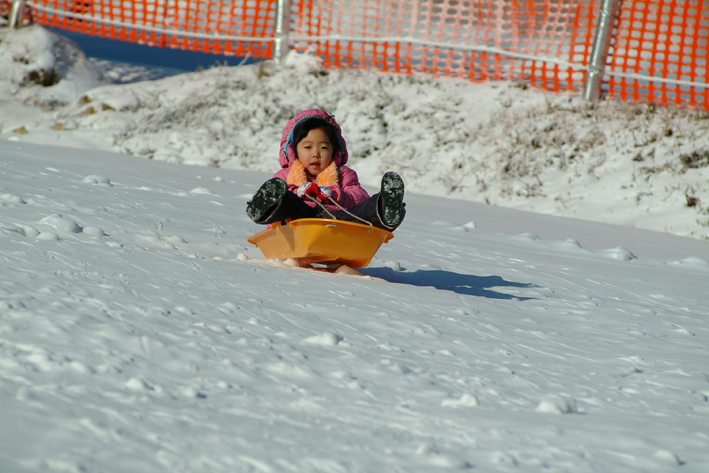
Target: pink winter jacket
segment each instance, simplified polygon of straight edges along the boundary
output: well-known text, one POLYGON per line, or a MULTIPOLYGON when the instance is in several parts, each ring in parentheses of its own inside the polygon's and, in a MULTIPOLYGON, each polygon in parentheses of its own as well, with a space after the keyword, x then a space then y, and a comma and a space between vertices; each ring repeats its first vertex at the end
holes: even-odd
MULTIPOLYGON (((333 160, 337 166, 339 177, 339 186, 327 186, 333 193, 332 197, 338 204, 347 209, 364 202, 369 196, 365 189, 361 187, 356 172, 345 165, 348 158, 346 143, 342 135, 340 127, 331 115, 321 110, 311 109, 299 113, 287 123, 282 136, 280 150, 280 162, 282 169, 273 176, 286 180, 290 171, 290 166, 297 157, 295 146, 293 142, 293 130, 298 123, 307 118, 318 117, 329 123, 335 130, 339 143, 333 143, 334 149, 333 160)), ((296 193, 298 187, 292 184, 288 186, 290 191, 296 193)), ((326 205, 327 210, 338 210, 335 205, 326 205)), ((308 182, 317 182, 315 177, 307 175, 308 182)), ((311 201, 305 201, 310 207, 315 207, 315 203, 311 201)))

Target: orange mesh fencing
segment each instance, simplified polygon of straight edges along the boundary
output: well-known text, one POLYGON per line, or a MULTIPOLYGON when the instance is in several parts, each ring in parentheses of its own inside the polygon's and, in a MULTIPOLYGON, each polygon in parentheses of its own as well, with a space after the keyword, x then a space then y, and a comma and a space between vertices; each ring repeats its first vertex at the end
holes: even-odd
POLYGON ((640 77, 624 77, 611 75, 604 86, 605 92, 623 101, 644 102, 709 110, 709 87, 692 86, 685 83, 709 84, 709 70, 707 66, 709 47, 709 0, 644 0, 633 2, 624 2, 621 7, 617 31, 606 71, 610 73, 634 74, 640 77), (652 82, 641 78, 645 76, 683 81, 685 85, 674 83, 652 82))
POLYGON ((8 19, 10 14, 11 8, 11 2, 8 0, 0 0, 0 17, 8 19))
POLYGON ((29 7, 36 7, 33 12, 34 21, 43 25, 82 33, 154 46, 182 49, 239 57, 272 58, 275 17, 275 2, 246 0, 238 1, 190 0, 147 0, 127 2, 120 0, 35 0, 27 3, 29 7))
MULTIPOLYGON (((325 67, 374 68, 383 71, 411 74, 420 73, 475 81, 512 80, 554 92, 579 91, 583 88, 602 0, 292 0, 290 21, 291 39, 296 50, 310 50, 322 58, 325 67)), ((99 36, 157 46, 264 59, 273 57, 277 8, 275 0, 141 0, 129 2, 121 0, 27 0, 34 21, 41 24, 99 36)), ((622 3, 608 59, 602 94, 626 101, 644 102, 709 110, 707 55, 709 36, 709 0, 627 0, 622 3), (648 81, 648 77, 663 78, 664 82, 648 81)), ((0 13, 10 11, 10 1, 0 0, 0 13)))
POLYGON ((522 81, 551 91, 580 90, 586 75, 583 70, 593 39, 592 22, 600 0, 563 1, 535 0, 438 0, 434 1, 388 0, 303 0, 298 3, 298 12, 294 32, 296 48, 307 49, 310 45, 302 39, 309 36, 322 37, 315 49, 326 67, 343 67, 376 68, 383 71, 410 73, 422 73, 480 81, 505 79, 522 81), (577 70, 568 69, 564 63, 579 63, 577 70), (347 39, 337 40, 338 35, 347 39))
MULTIPOLYGON (((439 76, 464 78, 472 81, 514 80, 552 91, 577 91, 582 90, 601 6, 600 0, 418 0, 361 0, 356 2, 345 0, 300 0, 295 25, 296 49, 313 49, 327 67, 375 68, 383 71, 432 74, 439 76), (308 37, 321 38, 313 46, 308 37)), ((707 84, 707 45, 709 26, 709 0, 640 0, 622 3, 606 72, 627 74, 606 76, 603 93, 626 101, 645 102, 709 110, 709 88, 700 84, 707 84), (686 83, 649 82, 641 76, 678 80, 686 83)))

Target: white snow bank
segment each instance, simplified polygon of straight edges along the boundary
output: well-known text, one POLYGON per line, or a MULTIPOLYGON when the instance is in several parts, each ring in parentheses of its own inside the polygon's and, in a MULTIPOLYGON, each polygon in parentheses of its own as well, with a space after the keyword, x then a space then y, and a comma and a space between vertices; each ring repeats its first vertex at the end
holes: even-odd
MULTIPOLYGON (((326 71, 310 56, 291 53, 284 68, 277 69, 269 62, 237 67, 219 67, 149 82, 103 86, 88 91, 66 106, 27 120, 7 120, 0 130, 0 138, 35 143, 109 150, 172 163, 272 172, 278 169, 278 145, 283 126, 296 112, 315 106, 332 112, 342 126, 354 167, 364 182, 375 186, 386 169, 401 173, 409 190, 524 210, 630 226, 701 239, 709 238, 709 114, 691 111, 606 101, 594 108, 574 97, 550 95, 510 83, 473 84, 461 81, 353 70, 326 71)), ((35 63, 46 55, 37 47, 35 63)), ((24 33, 44 38, 38 29, 24 33)))
POLYGON ((0 28, 0 95, 3 101, 11 99, 33 103, 43 107, 51 106, 56 103, 66 103, 78 99, 85 91, 109 82, 104 76, 101 70, 88 60, 81 49, 72 41, 37 25, 33 25, 18 29, 0 28))

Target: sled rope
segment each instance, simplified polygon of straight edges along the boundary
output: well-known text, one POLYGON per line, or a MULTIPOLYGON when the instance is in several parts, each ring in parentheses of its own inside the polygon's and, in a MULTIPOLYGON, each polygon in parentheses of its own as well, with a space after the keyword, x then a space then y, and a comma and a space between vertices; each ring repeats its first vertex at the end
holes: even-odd
POLYGON ((331 214, 322 203, 320 203, 317 199, 312 197, 309 195, 305 194, 305 198, 306 197, 317 205, 321 207, 324 212, 328 214, 331 219, 335 219, 334 215, 331 214))
MULTIPOLYGON (((328 200, 340 209, 350 216, 370 226, 374 226, 372 223, 350 212, 337 203, 335 200, 328 196, 328 200)), ((316 199, 306 194, 309 199, 314 202, 324 210, 330 217, 330 218, 335 219, 335 217, 327 210, 325 206, 316 199)))
POLYGON ((346 209, 341 206, 333 199, 329 197, 327 198, 335 205, 343 211, 352 217, 370 226, 374 225, 370 222, 350 212, 346 209))

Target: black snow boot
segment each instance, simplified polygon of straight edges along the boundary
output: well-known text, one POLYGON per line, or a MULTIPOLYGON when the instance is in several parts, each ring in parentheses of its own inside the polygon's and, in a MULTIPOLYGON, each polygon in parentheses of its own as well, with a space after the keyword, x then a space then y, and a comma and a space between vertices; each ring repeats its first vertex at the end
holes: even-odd
POLYGON ((382 178, 381 185, 381 190, 378 201, 378 215, 381 223, 386 227, 392 230, 398 227, 403 220, 406 213, 404 200, 404 185, 403 181, 399 175, 393 172, 386 172, 382 178))
POLYGON ((258 190, 247 204, 246 214, 256 223, 268 223, 269 219, 276 211, 280 205, 288 189, 286 181, 279 178, 272 178, 264 183, 258 190))

